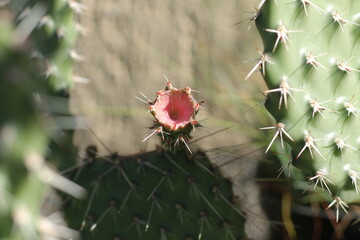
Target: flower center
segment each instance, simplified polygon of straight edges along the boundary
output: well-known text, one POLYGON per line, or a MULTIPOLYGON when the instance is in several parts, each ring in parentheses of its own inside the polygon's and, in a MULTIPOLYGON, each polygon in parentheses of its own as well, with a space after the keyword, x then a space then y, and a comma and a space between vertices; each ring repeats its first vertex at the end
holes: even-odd
POLYGON ((179 119, 180 116, 180 112, 176 109, 171 111, 170 110, 169 115, 170 119, 175 121, 175 120, 179 119))

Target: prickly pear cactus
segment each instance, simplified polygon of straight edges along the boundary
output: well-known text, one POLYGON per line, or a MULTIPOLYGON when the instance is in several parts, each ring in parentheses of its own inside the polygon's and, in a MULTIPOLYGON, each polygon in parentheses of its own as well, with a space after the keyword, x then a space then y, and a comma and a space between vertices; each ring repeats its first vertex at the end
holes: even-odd
POLYGON ((87 189, 90 196, 84 201, 70 199, 65 203, 64 208, 70 226, 81 231, 83 239, 119 239, 123 240, 132 239, 177 239, 181 240, 210 239, 227 239, 236 240, 244 238, 244 215, 239 207, 239 200, 233 193, 231 181, 223 177, 219 169, 211 163, 203 152, 190 150, 190 132, 196 122, 195 115, 199 109, 199 105, 191 94, 191 89, 176 89, 168 82, 166 89, 158 91, 156 100, 145 102, 150 105, 150 112, 154 115, 155 119, 153 130, 147 138, 155 134, 159 135, 164 145, 154 151, 127 156, 122 156, 115 154, 104 157, 99 157, 94 146, 87 149, 87 156, 81 164, 75 168, 71 168, 72 179, 87 189))
MULTIPOLYGON (((10 16, 17 16, 13 22, 8 19, 0 19, 1 24, 0 45, 0 81, 2 85, 0 92, 1 99, 0 136, 1 155, 0 170, 0 233, 0 239, 47 239, 50 235, 52 239, 69 238, 76 239, 78 233, 60 224, 61 219, 56 211, 52 216, 45 215, 41 212, 44 198, 53 187, 66 192, 75 197, 80 197, 85 194, 84 189, 61 176, 48 165, 48 161, 55 156, 49 148, 50 137, 55 135, 59 132, 54 130, 54 115, 58 114, 58 109, 53 107, 53 97, 60 95, 60 90, 66 91, 70 85, 70 79, 61 74, 69 75, 71 63, 65 57, 69 44, 73 44, 73 38, 64 36, 60 39, 53 31, 42 32, 44 18, 47 14, 51 15, 52 26, 64 25, 63 31, 71 31, 72 15, 67 14, 70 10, 69 1, 56 1, 8 1, 7 11, 11 12, 10 16), (57 80, 51 80, 44 70, 51 61, 64 63, 57 74, 57 80)), ((7 1, 3 1, 2 7, 7 1)))
POLYGON ((256 18, 256 24, 264 44, 264 51, 257 66, 261 71, 268 87, 267 94, 266 108, 274 118, 274 125, 262 128, 273 132, 273 137, 268 146, 266 152, 271 149, 276 152, 285 154, 279 154, 285 169, 290 162, 295 167, 291 174, 295 177, 301 175, 295 182, 295 186, 315 192, 313 201, 328 201, 328 208, 334 208, 336 212, 336 220, 339 220, 339 212, 347 212, 350 204, 358 204, 360 199, 359 191, 360 169, 360 111, 359 56, 360 44, 359 40, 360 28, 360 2, 349 0, 340 1, 334 0, 298 0, 294 1, 278 0, 263 0, 260 5, 260 9, 256 18), (307 181, 313 182, 313 186, 309 188, 307 181))
MULTIPOLYGON (((231 182, 223 178, 218 169, 212 166, 206 156, 200 152, 196 152, 190 157, 182 151, 174 155, 160 148, 155 151, 128 156, 120 156, 116 154, 104 157, 89 154, 81 166, 74 173, 74 180, 88 190, 90 196, 84 201, 69 199, 64 208, 70 227, 81 230, 83 239, 138 239, 227 239, 232 240, 244 238, 244 217, 238 206, 238 199, 233 195, 231 182)), ((89 148, 89 152, 95 148, 89 148)))

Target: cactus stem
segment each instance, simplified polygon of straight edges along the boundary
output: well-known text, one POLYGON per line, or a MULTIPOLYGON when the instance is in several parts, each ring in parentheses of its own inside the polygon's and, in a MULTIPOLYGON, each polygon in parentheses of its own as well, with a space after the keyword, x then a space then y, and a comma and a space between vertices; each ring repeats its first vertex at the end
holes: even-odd
POLYGON ((321 169, 317 171, 314 177, 311 177, 309 180, 311 181, 316 179, 314 187, 314 189, 316 188, 319 182, 320 182, 321 187, 324 191, 324 186, 325 186, 329 193, 332 195, 332 194, 326 182, 326 181, 330 183, 334 184, 333 182, 329 180, 326 176, 330 174, 325 169, 321 169))
POLYGON ((296 159, 298 159, 305 150, 307 148, 309 149, 311 157, 313 158, 313 154, 312 149, 314 149, 325 161, 326 159, 321 153, 317 147, 316 148, 315 142, 323 139, 315 139, 309 134, 311 133, 306 132, 305 135, 304 140, 305 144, 301 151, 300 152, 297 156, 296 159))
POLYGON ((336 196, 335 195, 334 199, 329 205, 326 209, 328 209, 335 205, 336 213, 336 222, 339 222, 339 212, 340 206, 347 215, 348 213, 346 209, 347 208, 349 208, 347 204, 343 201, 342 201, 340 197, 336 196))
POLYGON ((281 122, 277 122, 279 123, 275 123, 274 126, 268 127, 264 127, 259 129, 262 130, 275 129, 277 130, 275 134, 267 148, 265 152, 266 154, 270 148, 277 137, 279 136, 281 141, 282 148, 284 147, 283 138, 283 134, 284 134, 292 141, 294 141, 292 137, 286 132, 285 128, 285 124, 281 122))
POLYGON ((292 96, 291 91, 303 91, 303 90, 290 87, 285 77, 283 77, 280 84, 279 88, 267 90, 264 92, 267 93, 280 92, 281 96, 280 97, 278 109, 280 109, 282 104, 283 99, 284 101, 285 107, 286 109, 288 105, 287 96, 288 96, 294 100, 295 101, 294 97, 292 96))
POLYGON ((288 48, 288 41, 291 45, 291 42, 289 38, 288 37, 288 33, 302 32, 302 30, 287 30, 285 26, 282 21, 281 21, 277 29, 266 29, 264 30, 271 33, 275 33, 277 34, 277 38, 273 48, 272 52, 276 52, 275 51, 279 43, 280 42, 284 44, 287 50, 288 48))

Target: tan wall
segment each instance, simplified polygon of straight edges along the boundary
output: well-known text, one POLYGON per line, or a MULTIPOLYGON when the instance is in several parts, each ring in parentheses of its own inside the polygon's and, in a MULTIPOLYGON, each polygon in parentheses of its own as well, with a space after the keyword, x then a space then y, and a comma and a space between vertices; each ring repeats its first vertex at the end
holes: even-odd
MULTIPOLYGON (((218 140, 223 145, 243 143, 245 134, 256 135, 249 127, 249 122, 256 123, 248 109, 256 103, 256 99, 261 99, 259 84, 253 79, 245 82, 244 77, 256 62, 241 64, 242 61, 258 57, 255 47, 262 47, 254 27, 248 31, 248 20, 236 26, 236 23, 249 17, 255 3, 251 1, 229 0, 216 1, 194 0, 183 1, 163 0, 83 0, 88 8, 80 17, 81 25, 86 28, 88 33, 78 41, 78 51, 87 59, 77 65, 76 74, 89 78, 92 81, 88 84, 77 84, 72 93, 72 108, 75 113, 85 117, 86 122, 97 136, 112 150, 116 150, 123 154, 133 153, 142 148, 151 148, 157 141, 156 137, 147 144, 140 143, 149 131, 146 127, 151 125, 152 118, 150 114, 146 115, 147 106, 134 98, 139 95, 138 91, 144 92, 150 99, 154 99, 155 92, 165 86, 164 73, 178 87, 190 87, 201 91, 197 99, 207 101, 199 119, 207 127, 195 132, 196 138, 228 126, 233 126, 232 129, 202 143, 206 148, 219 145, 218 140)), ((77 131, 76 142, 84 146, 90 143, 100 144, 93 135, 86 131, 77 131)))

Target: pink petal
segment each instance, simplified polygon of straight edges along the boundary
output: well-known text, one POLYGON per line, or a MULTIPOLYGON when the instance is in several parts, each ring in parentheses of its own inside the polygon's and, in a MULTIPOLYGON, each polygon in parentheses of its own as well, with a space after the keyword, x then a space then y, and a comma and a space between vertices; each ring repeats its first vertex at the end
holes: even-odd
POLYGON ((172 89, 167 91, 159 91, 158 96, 153 106, 154 108, 155 118, 164 126, 174 131, 184 127, 192 121, 194 116, 196 103, 190 94, 183 90, 172 89))

